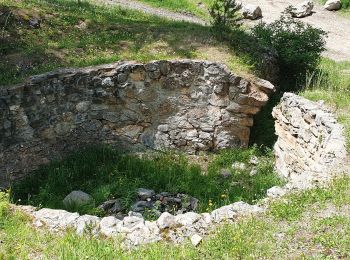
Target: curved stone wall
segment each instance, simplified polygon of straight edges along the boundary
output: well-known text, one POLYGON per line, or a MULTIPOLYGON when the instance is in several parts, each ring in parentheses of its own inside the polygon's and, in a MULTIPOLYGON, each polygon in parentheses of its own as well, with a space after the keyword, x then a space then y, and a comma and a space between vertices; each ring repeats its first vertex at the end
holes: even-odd
POLYGON ((32 77, 27 82, 14 86, 0 88, 0 185, 12 178, 17 178, 40 165, 59 158, 68 152, 89 144, 106 143, 122 149, 133 148, 174 148, 193 153, 231 147, 246 147, 249 140, 250 128, 253 124, 253 117, 268 100, 268 95, 274 91, 274 85, 261 79, 252 82, 233 74, 222 64, 199 61, 157 61, 146 64, 139 64, 127 62, 80 69, 72 69, 62 70, 32 77))
POLYGON ((276 159, 276 168, 280 175, 286 177, 291 185, 301 188, 310 186, 314 182, 321 182, 329 179, 332 175, 329 171, 335 171, 334 166, 342 161, 346 156, 346 139, 343 132, 343 128, 337 122, 333 114, 325 108, 321 102, 317 103, 291 93, 285 93, 281 100, 281 103, 273 109, 273 115, 275 119, 275 128, 278 139, 274 148, 276 159))

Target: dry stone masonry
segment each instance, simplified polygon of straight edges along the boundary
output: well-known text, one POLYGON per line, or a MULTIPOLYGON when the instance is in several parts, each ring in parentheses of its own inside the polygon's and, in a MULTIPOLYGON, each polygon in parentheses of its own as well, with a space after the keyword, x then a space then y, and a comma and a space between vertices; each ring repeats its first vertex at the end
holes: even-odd
POLYGON ((330 171, 335 170, 334 166, 345 158, 346 154, 346 140, 344 135, 342 126, 338 124, 333 114, 328 110, 324 106, 321 102, 316 103, 291 93, 285 93, 281 100, 280 104, 274 108, 273 115, 275 119, 275 128, 278 139, 274 147, 276 159, 276 168, 279 173, 288 179, 291 184, 300 188, 306 187, 315 182, 327 181, 332 175, 330 171))
POLYGON ((222 64, 200 61, 156 61, 145 64, 125 62, 81 69, 66 69, 32 77, 23 84, 0 88, 0 184, 4 184, 11 178, 17 178, 37 167, 54 159, 59 159, 68 152, 88 144, 106 143, 122 149, 129 149, 133 147, 138 149, 147 148, 163 149, 174 148, 190 153, 215 150, 230 147, 244 147, 248 146, 250 128, 253 124, 253 117, 268 100, 268 95, 274 91, 274 86, 267 81, 262 80, 250 81, 233 74, 222 64))
POLYGON ((81 215, 63 210, 42 208, 38 210, 30 206, 22 206, 22 210, 31 216, 36 227, 45 227, 52 231, 57 232, 64 231, 68 228, 75 230, 78 235, 83 235, 87 233, 97 236, 101 235, 108 237, 120 237, 123 242, 123 245, 129 248, 144 244, 155 242, 162 240, 177 243, 181 243, 189 239, 195 247, 201 242, 202 236, 206 235, 220 223, 232 222, 238 218, 263 212, 265 210, 258 206, 249 204, 242 202, 235 202, 235 203, 219 208, 209 213, 204 213, 200 214, 193 212, 189 212, 175 216, 167 212, 162 213, 158 219, 154 221, 147 221, 139 214, 132 212, 121 220, 113 216, 109 216, 101 218, 90 215, 81 215))

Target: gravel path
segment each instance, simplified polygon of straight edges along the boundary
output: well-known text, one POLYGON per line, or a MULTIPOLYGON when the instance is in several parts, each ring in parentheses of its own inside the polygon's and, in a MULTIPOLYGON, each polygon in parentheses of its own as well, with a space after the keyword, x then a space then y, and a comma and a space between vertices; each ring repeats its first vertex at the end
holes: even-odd
MULTIPOLYGON (((322 6, 315 4, 314 12, 311 16, 300 19, 314 26, 322 29, 328 33, 327 44, 327 50, 323 55, 337 61, 350 60, 350 19, 330 11, 324 10, 322 6)), ((174 20, 183 21, 205 25, 207 24, 205 21, 197 17, 187 14, 178 13, 160 8, 156 8, 133 0, 97 0, 101 2, 114 5, 116 4, 126 8, 142 11, 146 13, 163 17, 174 20)), ((303 0, 242 0, 243 4, 252 4, 259 5, 261 8, 264 16, 261 21, 268 22, 268 23, 278 19, 287 6, 301 2, 303 0)), ((259 23, 261 20, 256 21, 247 21, 247 25, 253 25, 259 23)))
POLYGON ((100 0, 100 3, 101 2, 114 5, 116 4, 126 8, 133 9, 144 12, 148 14, 154 15, 177 21, 183 21, 204 25, 208 24, 203 20, 195 16, 188 14, 184 14, 176 12, 171 11, 161 8, 152 7, 146 4, 131 0, 100 0))
MULTIPOLYGON (((315 4, 314 13, 310 16, 300 19, 304 22, 306 22, 314 26, 322 29, 328 33, 327 44, 327 50, 323 55, 337 61, 350 60, 350 19, 342 16, 336 13, 325 10, 322 6, 315 4)), ((289 5, 293 5, 302 2, 302 0, 242 0, 244 4, 251 4, 258 5, 262 8, 263 16, 262 21, 269 23, 279 18, 281 14, 289 5)), ((250 23, 255 24, 260 21, 250 22, 250 23)))

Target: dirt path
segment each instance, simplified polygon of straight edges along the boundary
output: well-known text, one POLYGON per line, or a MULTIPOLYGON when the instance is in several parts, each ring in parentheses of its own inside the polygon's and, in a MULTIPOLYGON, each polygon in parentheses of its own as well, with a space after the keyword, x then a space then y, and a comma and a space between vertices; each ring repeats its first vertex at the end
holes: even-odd
POLYGON ((103 2, 109 4, 116 4, 126 8, 128 8, 144 12, 149 14, 158 16, 173 20, 179 21, 183 21, 200 24, 205 25, 206 23, 205 21, 195 16, 171 11, 161 8, 152 7, 146 4, 131 0, 98 0, 99 2, 103 2))
MULTIPOLYGON (((301 20, 324 30, 328 33, 327 44, 327 50, 323 55, 337 61, 350 60, 350 19, 339 15, 335 12, 331 12, 323 9, 321 5, 315 3, 314 12, 311 16, 303 18, 301 20)), ((174 20, 185 21, 204 25, 208 23, 197 17, 185 14, 174 12, 160 8, 156 8, 133 0, 97 0, 101 2, 114 5, 116 4, 126 8, 138 10, 150 14, 156 15, 174 20)), ((243 4, 247 4, 248 3, 258 5, 262 8, 263 16, 262 21, 267 22, 272 22, 280 17, 281 14, 287 6, 301 2, 303 0, 242 0, 243 4)), ((247 21, 247 24, 253 25, 259 23, 261 20, 255 21, 247 21)))
MULTIPOLYGON (((323 55, 337 61, 350 60, 350 19, 339 15, 338 13, 325 10, 322 6, 315 3, 314 12, 311 16, 300 19, 314 26, 322 29, 328 33, 327 44, 327 50, 323 55)), ((258 5, 262 8, 263 16, 262 21, 267 22, 272 22, 278 18, 286 7, 292 4, 297 4, 303 0, 243 0, 243 3, 246 3, 258 5)), ((256 21, 252 23, 257 23, 260 21, 256 21)))

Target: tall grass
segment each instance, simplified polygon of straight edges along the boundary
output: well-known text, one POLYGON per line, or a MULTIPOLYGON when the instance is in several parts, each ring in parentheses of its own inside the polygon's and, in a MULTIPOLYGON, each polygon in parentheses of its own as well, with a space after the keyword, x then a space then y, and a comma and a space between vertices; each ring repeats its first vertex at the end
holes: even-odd
POLYGON ((347 138, 347 143, 348 151, 350 151, 350 116, 349 118, 350 110, 350 62, 337 62, 327 59, 323 59, 317 71, 307 74, 306 79, 306 83, 305 89, 300 93, 304 96, 312 100, 324 100, 328 105, 332 107, 337 116, 340 123, 344 125, 345 129, 345 134, 347 138))
POLYGON ((199 165, 191 164, 183 154, 165 153, 155 154, 150 157, 142 158, 132 155, 123 154, 108 147, 91 148, 75 153, 64 160, 39 169, 30 177, 12 186, 12 198, 14 202, 28 203, 37 206, 56 208, 63 208, 62 201, 67 194, 74 190, 81 190, 90 194, 96 202, 89 208, 76 209, 81 213, 96 213, 95 207, 107 199, 120 198, 127 212, 135 198, 135 192, 138 187, 153 189, 157 192, 167 191, 184 193, 199 199, 199 211, 206 211, 235 201, 242 200, 250 203, 264 197, 267 189, 271 187, 282 183, 273 170, 271 155, 265 156, 255 148, 244 150, 234 150, 222 151, 209 165, 207 173, 203 173, 199 165), (248 163, 251 157, 257 155, 260 159, 260 163, 257 167, 257 173, 251 177, 250 172, 252 168, 248 163), (243 162, 247 164, 247 168, 242 170, 231 169, 232 162, 243 162), (232 174, 228 178, 224 178, 219 174, 222 168, 227 168, 232 174))

